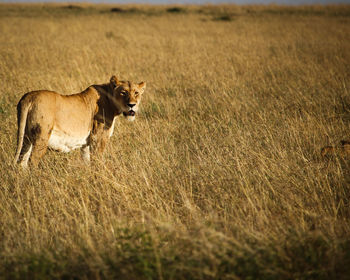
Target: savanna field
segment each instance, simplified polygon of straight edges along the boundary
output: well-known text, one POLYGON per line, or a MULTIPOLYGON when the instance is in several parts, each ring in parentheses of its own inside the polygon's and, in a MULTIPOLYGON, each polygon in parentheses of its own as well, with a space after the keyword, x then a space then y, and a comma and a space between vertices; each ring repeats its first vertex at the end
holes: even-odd
POLYGON ((350 279, 350 159, 337 154, 323 158, 319 152, 324 145, 339 146, 340 140, 350 140, 350 6, 183 6, 31 5, 1 5, 0 12, 0 279, 350 279), (135 122, 128 122, 121 116, 103 158, 88 166, 82 164, 79 150, 66 154, 48 151, 37 167, 26 172, 11 163, 15 153, 17 128, 16 105, 22 95, 30 90, 47 89, 67 94, 80 92, 92 84, 105 84, 114 73, 122 80, 147 81, 147 87, 135 122))

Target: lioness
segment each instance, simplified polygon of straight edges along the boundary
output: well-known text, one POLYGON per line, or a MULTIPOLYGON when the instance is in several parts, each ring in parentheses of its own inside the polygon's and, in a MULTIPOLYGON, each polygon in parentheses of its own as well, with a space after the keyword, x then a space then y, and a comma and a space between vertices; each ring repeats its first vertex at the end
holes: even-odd
POLYGON ((17 140, 17 149, 14 161, 16 163, 20 163, 23 167, 27 167, 29 161, 33 166, 37 166, 40 159, 44 154, 48 147, 63 152, 68 152, 81 147, 82 158, 86 161, 90 161, 90 152, 94 155, 98 155, 102 153, 108 140, 113 133, 116 116, 123 114, 128 119, 133 121, 137 112, 142 95, 146 87, 146 82, 137 83, 133 83, 129 81, 118 81, 117 76, 112 76, 109 83, 89 86, 84 92, 71 95, 62 95, 52 91, 43 90, 26 93, 20 100, 17 106, 18 129, 17 140))
POLYGON ((342 145, 338 146, 334 147, 335 146, 326 146, 321 149, 321 155, 322 157, 326 157, 332 155, 338 155, 341 157, 349 157, 350 155, 350 142, 345 140, 343 140, 339 143, 342 145))

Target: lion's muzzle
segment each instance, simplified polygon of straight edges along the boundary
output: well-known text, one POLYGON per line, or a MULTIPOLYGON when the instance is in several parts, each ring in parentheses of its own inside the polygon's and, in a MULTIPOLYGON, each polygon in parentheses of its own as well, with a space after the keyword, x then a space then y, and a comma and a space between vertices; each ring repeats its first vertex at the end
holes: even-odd
POLYGON ((129 112, 123 112, 123 115, 127 117, 128 116, 135 116, 135 111, 131 110, 127 111, 129 112))

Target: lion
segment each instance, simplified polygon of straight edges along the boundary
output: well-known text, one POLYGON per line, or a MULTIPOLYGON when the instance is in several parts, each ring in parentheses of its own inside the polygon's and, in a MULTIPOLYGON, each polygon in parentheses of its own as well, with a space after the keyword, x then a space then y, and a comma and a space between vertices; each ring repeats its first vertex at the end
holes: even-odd
POLYGON ((323 157, 327 157, 331 155, 338 155, 344 158, 345 157, 349 157, 350 155, 350 142, 345 140, 343 140, 339 143, 342 144, 338 147, 330 146, 326 146, 321 149, 321 156, 323 157))
POLYGON ((119 115, 123 114, 128 120, 133 121, 138 110, 140 101, 146 87, 146 82, 136 83, 128 81, 119 81, 116 76, 112 76, 109 83, 98 85, 92 85, 80 93, 69 95, 62 95, 53 91, 43 90, 29 92, 23 95, 17 106, 18 129, 17 138, 17 148, 14 161, 24 167, 27 167, 29 162, 31 166, 36 167, 48 148, 62 152, 68 152, 80 148, 81 150, 82 159, 86 162, 90 162, 90 156, 98 156, 102 154, 109 139, 113 134, 116 118, 119 115))

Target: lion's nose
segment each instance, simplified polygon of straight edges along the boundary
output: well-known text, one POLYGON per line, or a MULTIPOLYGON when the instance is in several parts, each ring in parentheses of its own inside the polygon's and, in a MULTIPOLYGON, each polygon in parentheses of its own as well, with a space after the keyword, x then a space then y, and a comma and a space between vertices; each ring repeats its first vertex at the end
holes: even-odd
POLYGON ((135 106, 137 104, 130 104, 129 102, 128 106, 131 108, 135 106))

